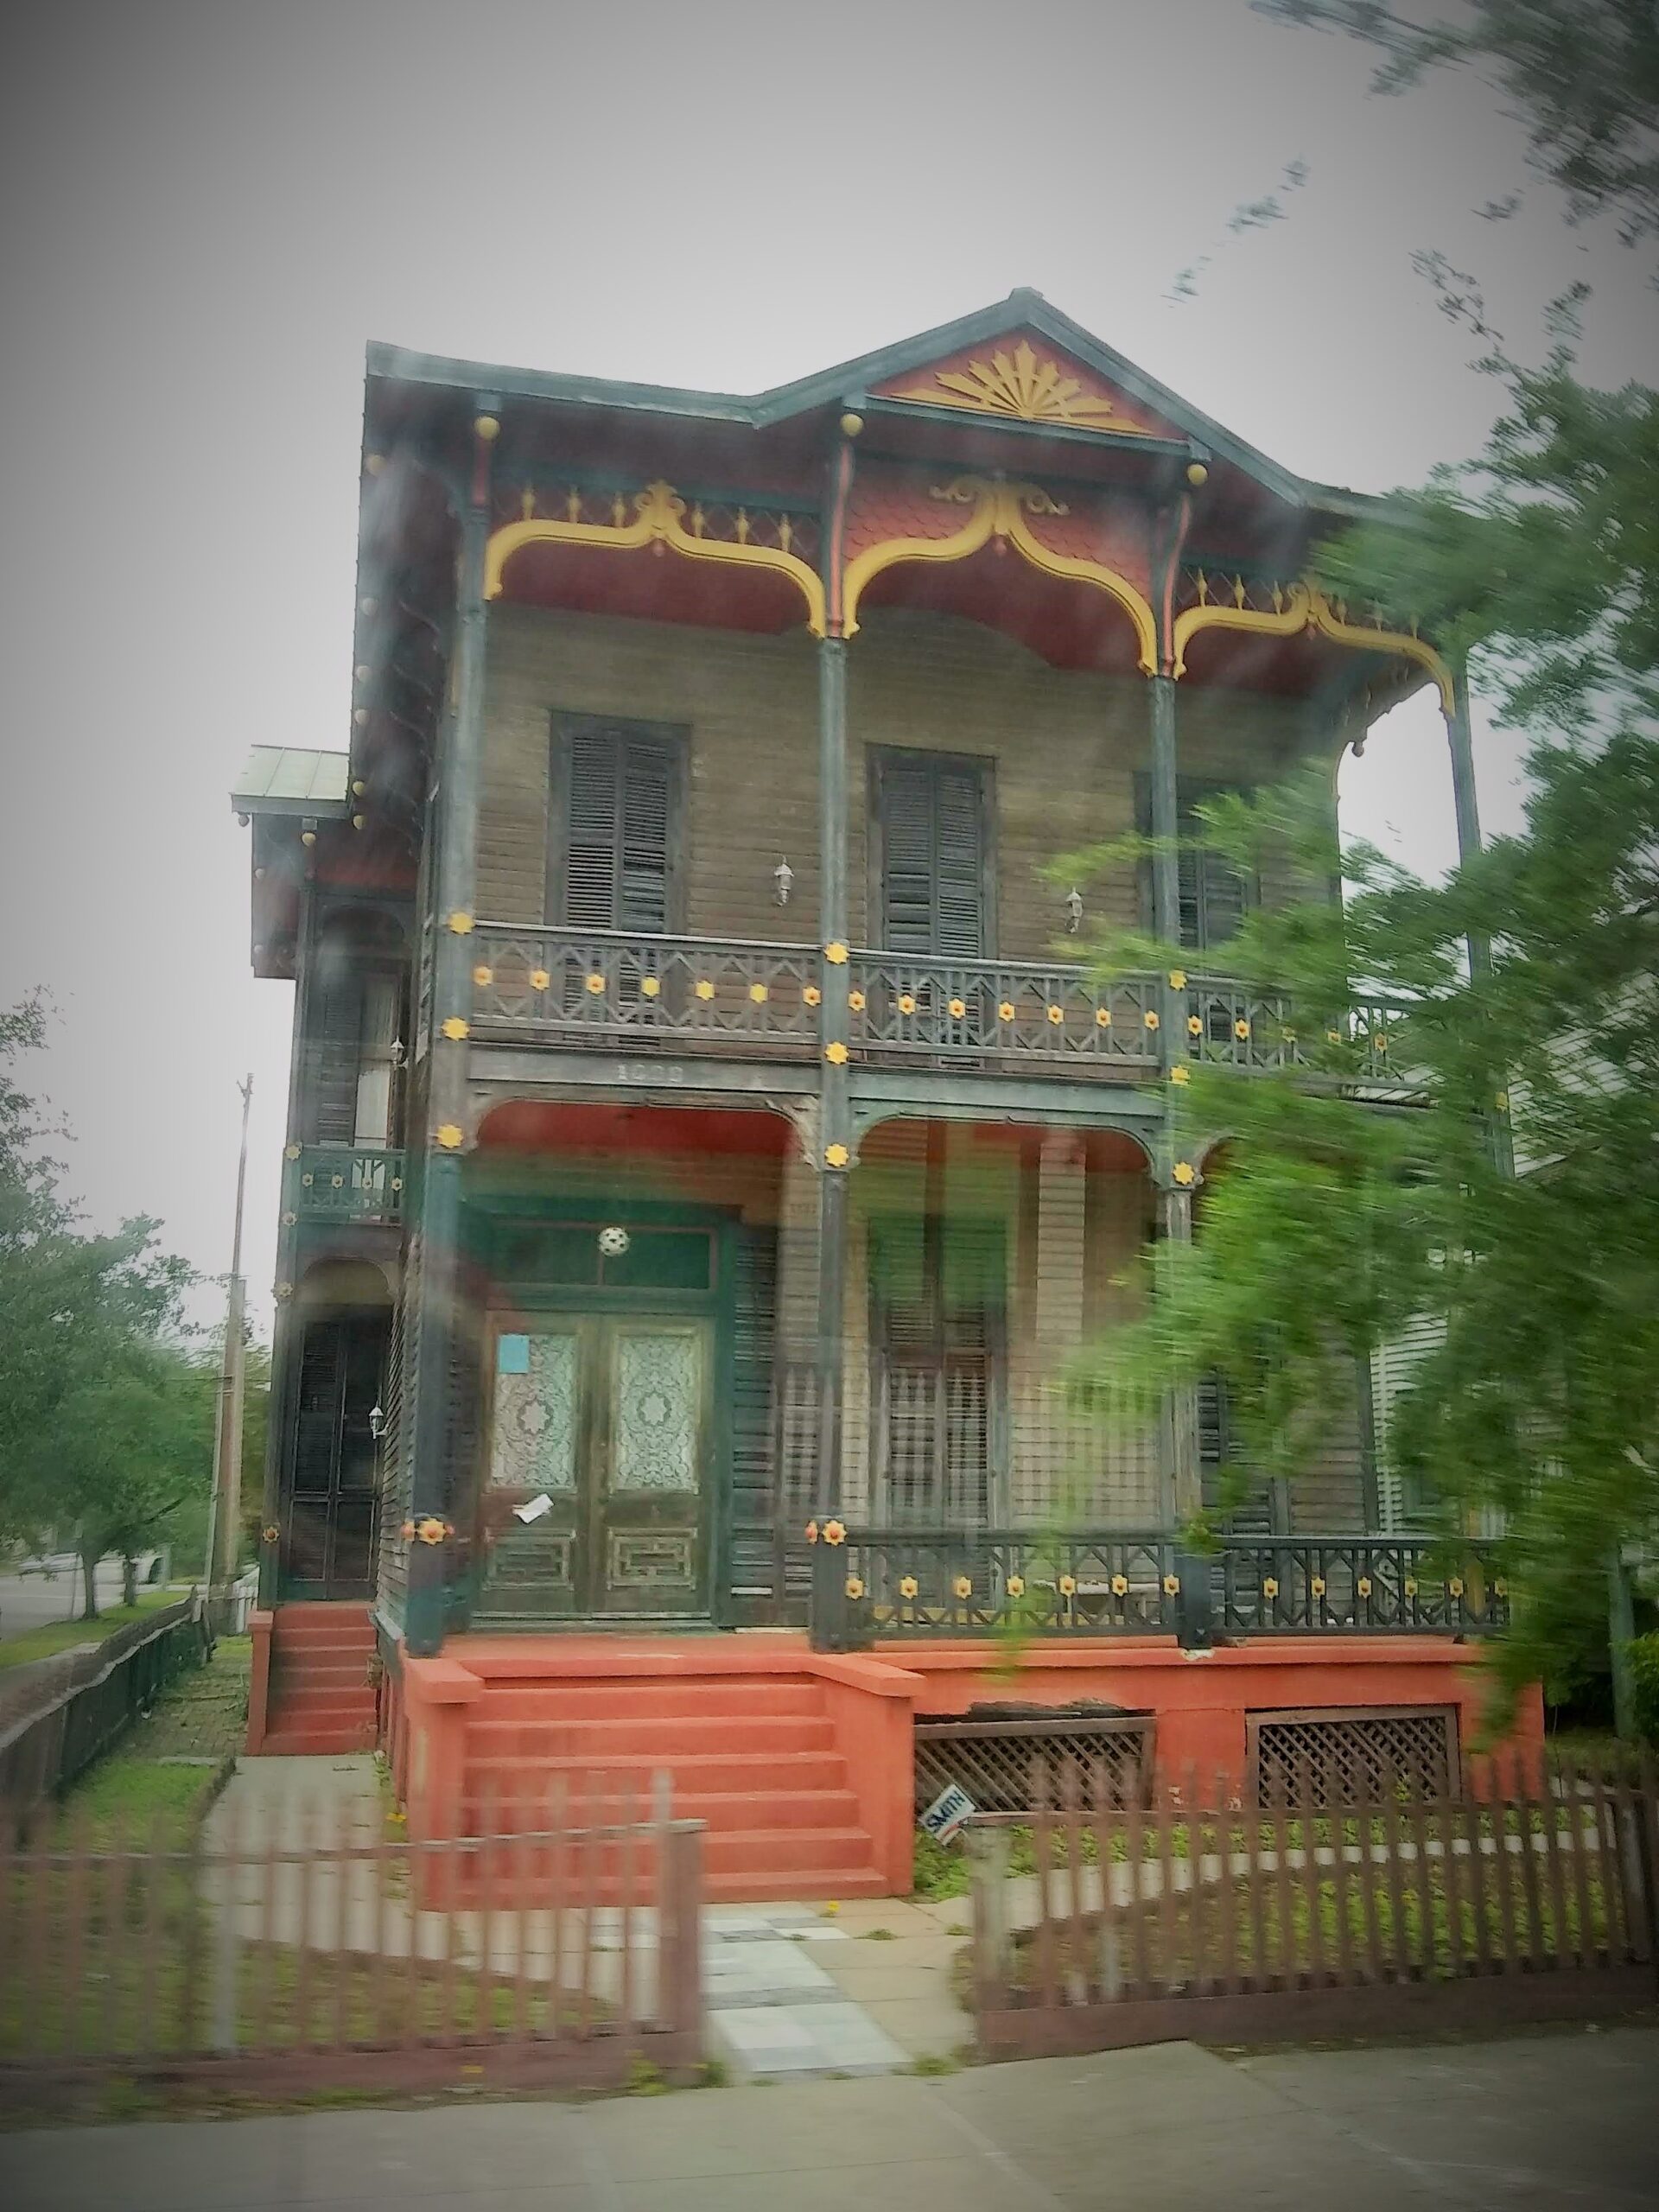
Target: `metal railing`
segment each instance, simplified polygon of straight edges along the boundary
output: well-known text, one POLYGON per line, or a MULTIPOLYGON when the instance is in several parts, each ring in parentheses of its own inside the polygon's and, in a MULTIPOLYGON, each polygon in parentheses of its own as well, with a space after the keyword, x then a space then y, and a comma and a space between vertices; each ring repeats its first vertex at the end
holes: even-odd
POLYGON ((1305 1536, 1223 1540, 1212 1552, 1185 1550, 1175 1531, 871 1528, 821 1516, 808 1525, 812 1554, 810 1626, 815 1649, 863 1649, 879 1641, 1029 1634, 1039 1637, 1170 1634, 1188 1649, 1248 1636, 1405 1634, 1480 1636, 1498 1631, 1509 1623, 1508 1581, 1488 1548, 1423 1536, 1305 1536))
POLYGON ((1175 1633, 1181 1587, 1176 1541, 1173 1534, 1120 1531, 961 1530, 851 1528, 828 1516, 808 1527, 812 1548, 811 1639, 815 1648, 830 1650, 860 1649, 880 1640, 979 1637, 1003 1632, 1079 1637, 1175 1633))
POLYGON ((1154 976, 1122 976, 1107 983, 1094 980, 1081 968, 1052 963, 953 960, 865 950, 854 953, 849 968, 853 1046, 873 1057, 935 1057, 1040 1064, 1046 1071, 1138 1071, 1157 1064, 1159 983, 1154 976))
POLYGON ((1325 1632, 1489 1634, 1507 1626, 1510 1612, 1507 1580, 1491 1553, 1481 1546, 1424 1537, 1297 1536, 1291 1538, 1225 1539, 1214 1556, 1210 1582, 1212 1631, 1219 1636, 1311 1634, 1325 1632))
POLYGON ((343 1145, 316 1144, 301 1147, 289 1162, 287 1209, 299 1218, 396 1224, 404 1216, 404 1155, 402 1150, 343 1145))
POLYGON ((480 924, 473 934, 473 1029, 497 1038, 549 1038, 570 1046, 623 1042, 639 1047, 662 1043, 714 1049, 763 1044, 768 1051, 812 1052, 819 1039, 819 952, 815 945, 602 931, 574 932, 537 927, 480 924))
POLYGON ((1185 993, 1186 1041, 1190 1058, 1245 1072, 1300 1072, 1338 1083, 1408 1091, 1419 1086, 1408 1066, 1408 1004, 1365 995, 1352 1000, 1337 1015, 1320 1020, 1297 1007, 1287 995, 1235 979, 1187 972, 1185 993))
POLYGON ((69 1655, 67 1678, 58 1675, 48 1698, 0 1730, 0 1842, 5 1844, 5 1823, 21 1819, 32 1806, 64 1790, 142 1714, 149 1711, 163 1686, 186 1668, 200 1664, 212 1645, 203 1599, 194 1592, 190 1597, 130 1624, 90 1650, 69 1655))

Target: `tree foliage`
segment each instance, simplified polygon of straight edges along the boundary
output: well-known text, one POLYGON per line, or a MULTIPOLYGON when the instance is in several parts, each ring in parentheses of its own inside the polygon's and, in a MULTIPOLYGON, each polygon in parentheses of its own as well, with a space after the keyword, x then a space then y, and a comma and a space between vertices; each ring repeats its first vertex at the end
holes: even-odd
MULTIPOLYGON (((1467 0, 1456 15, 1422 22, 1377 0, 1255 0, 1259 11, 1287 22, 1350 34, 1379 51, 1373 88, 1386 94, 1407 90, 1435 68, 1474 71, 1494 87, 1526 126, 1531 165, 1564 194, 1571 220, 1609 213, 1631 245, 1659 236, 1659 14, 1643 0, 1467 0)), ((1496 218, 1514 212, 1507 199, 1482 211, 1496 218)))
POLYGON ((0 1016, 0 1543, 39 1542, 49 1533, 72 1539, 86 1569, 88 1617, 97 1611, 90 1565, 112 1552, 126 1556, 168 1539, 181 1516, 203 1506, 210 1483, 218 1383, 216 1355, 204 1354, 183 1324, 182 1299, 194 1277, 186 1263, 160 1249, 155 1222, 134 1218, 112 1235, 87 1234, 61 1189, 62 1166, 47 1147, 60 1134, 22 1084, 18 1062, 47 1043, 48 1010, 38 995, 0 1016))

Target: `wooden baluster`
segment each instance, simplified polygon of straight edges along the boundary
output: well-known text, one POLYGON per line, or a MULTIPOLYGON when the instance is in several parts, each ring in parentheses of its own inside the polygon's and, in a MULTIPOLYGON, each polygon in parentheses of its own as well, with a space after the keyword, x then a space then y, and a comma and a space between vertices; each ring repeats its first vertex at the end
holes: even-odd
POLYGON ((1494 1848, 1493 1870, 1498 1904, 1502 1969, 1508 1974, 1522 1971, 1515 1901, 1516 1874, 1511 1832, 1512 1820, 1519 1818, 1511 1794, 1512 1774, 1504 1774, 1497 1761, 1493 1768, 1499 1791, 1493 1802, 1494 1848))
POLYGON ((512 2041, 520 2044, 528 2039, 530 2022, 530 1946, 534 1923, 529 1834, 536 1826, 534 1804, 516 1794, 512 1801, 512 1885, 514 1901, 514 1980, 512 2024, 512 2041))
POLYGON ((1300 1959, 1295 1939, 1285 1787, 1280 1786, 1271 1792, 1271 1832, 1274 1860, 1274 1894, 1279 1921, 1278 1941, 1280 1984, 1286 1990, 1300 1986, 1300 1959))
MULTIPOLYGON (((124 1810, 118 1805, 113 1815, 107 1855, 103 1864, 103 2004, 99 2054, 109 2058, 121 2051, 126 2020, 124 2003, 130 1955, 126 1927, 128 1887, 130 1871, 128 1821, 124 1810)), ((4 1914, 11 1887, 3 1856, 0 1858, 0 1916, 4 1914)), ((10 1835, 0 1808, 0 1853, 10 1842, 10 1835)), ((4 1955, 5 1935, 0 1931, 0 1955, 4 1955)))
POLYGON ((1135 1965, 1134 1995, 1144 1998, 1151 1993, 1148 1927, 1145 1893, 1145 1824, 1143 1814, 1143 1791, 1151 1777, 1152 1770, 1148 1764, 1136 1772, 1125 1808, 1124 1827, 1128 1879, 1128 1892, 1135 1965))
POLYGON ((1587 1763, 1595 1841, 1595 1870, 1601 1905, 1600 1929, 1596 1951, 1596 1963, 1609 1968, 1627 1961, 1630 1948, 1623 1911, 1623 1891, 1618 1860, 1613 1838, 1612 1821, 1604 1758, 1595 1755, 1587 1763))
POLYGON ((344 2046, 350 2037, 352 2019, 351 1999, 356 1990, 355 1954, 350 1946, 357 1816, 356 1804, 343 1798, 335 1798, 334 1821, 334 2000, 332 2007, 332 2040, 336 2050, 344 2046))
POLYGON ((1529 1922, 1529 1939, 1525 1955, 1532 1970, 1540 1970, 1545 1963, 1546 1947, 1539 1878, 1538 1821, 1552 1810, 1546 1805, 1541 1814, 1535 1801, 1529 1761, 1523 1755, 1516 1760, 1516 1783, 1520 1810, 1519 1821, 1522 1847, 1520 1856, 1520 1871, 1529 1922))
POLYGON ((67 2059, 79 2054, 82 2047, 82 2013, 86 1995, 86 1940, 88 1910, 88 1837, 85 1801, 75 1802, 62 1826, 66 1857, 61 1885, 63 1942, 58 1973, 60 2014, 59 2050, 67 2059))
POLYGON ((1079 1779, 1075 1758, 1066 1758, 1060 1768, 1060 1786, 1070 1910, 1067 1940, 1066 1977, 1068 2001, 1080 2005, 1089 2002, 1090 1975, 1085 1931, 1084 1846, 1084 1831, 1080 1811, 1079 1779))
POLYGON ((1539 1768, 1539 1797, 1541 1808, 1541 1838, 1545 1882, 1548 1894, 1551 1941, 1547 1959, 1541 1955, 1538 1963, 1559 1973, 1572 1965, 1568 1910, 1562 1851, 1563 1802, 1559 1787, 1559 1777, 1541 1758, 1539 1768))
POLYGON ((484 2043, 494 2040, 495 1989, 494 1954, 496 1920, 494 1893, 498 1878, 498 1836, 501 1827, 500 1777, 494 1770, 486 1770, 482 1778, 479 1803, 479 1818, 481 1833, 475 1870, 478 1894, 478 1958, 473 1993, 471 2033, 474 2039, 484 2043))
MULTIPOLYGON (((1295 1799, 1300 1808, 1297 1824, 1301 1839, 1301 1888, 1306 1900, 1308 1932, 1308 1976, 1313 1986, 1323 1986, 1327 1980, 1323 1920, 1324 1877, 1319 1857, 1319 1793, 1310 1760, 1304 1755, 1300 1760, 1295 1799)), ((1337 1807, 1332 1805, 1325 1825, 1338 1832, 1337 1807)), ((1335 1778, 1327 1775, 1327 1785, 1335 1778)))
POLYGON ((1046 1762, 1040 1756, 1033 1760, 1032 1769, 1033 1838, 1038 1900, 1036 1958, 1039 2000, 1045 2008, 1053 2010, 1060 2003, 1053 1911, 1052 1866, 1054 1828, 1049 1802, 1050 1783, 1046 1762))
POLYGON ((1174 1993, 1185 1980, 1180 1972, 1179 1942, 1175 1876, 1175 1842, 1169 1789, 1159 1789, 1155 1808, 1160 1962, 1158 1980, 1163 1993, 1174 1993))
POLYGON ((1211 1778, 1210 1801, 1214 1809, 1215 1839, 1218 1861, 1217 1901, 1217 1953, 1214 1988, 1225 1994, 1245 1986, 1240 1955, 1237 1900, 1234 1867, 1234 1822, 1226 1777, 1217 1770, 1211 1778))
POLYGON ((314 1967, 312 1926, 314 1905, 313 1886, 316 1828, 314 1802, 308 1797, 299 1800, 293 1827, 295 1842, 291 1856, 295 1923, 294 1942, 297 1948, 293 1991, 294 2025, 293 2044, 296 2050, 312 2045, 311 1999, 314 1967))
POLYGON ((1435 1975, 1434 1888, 1430 1856, 1426 1789, 1427 1775, 1420 1772, 1414 1779, 1408 1800, 1407 1811, 1414 1853, 1414 1879, 1413 1885, 1418 1915, 1418 1961, 1421 1978, 1432 1980, 1435 1975))
MULTIPOLYGON (((160 2049, 158 1994, 162 1974, 164 1893, 168 1872, 165 1855, 167 1835, 162 1812, 158 1808, 152 1810, 143 1861, 143 1935, 137 1980, 140 1994, 137 2050, 142 2056, 151 2056, 160 2049)), ((39 1983, 31 1977, 31 1994, 38 1999, 39 1983)), ((36 1928, 45 1915, 36 1914, 36 1928)))
POLYGON ((1357 1856, 1356 1867, 1363 1939, 1363 1980, 1371 1985, 1380 1984, 1385 1977, 1377 1890, 1380 1870, 1375 1855, 1378 1833, 1378 1808, 1371 1797, 1370 1770, 1363 1770, 1353 1812, 1357 1856))

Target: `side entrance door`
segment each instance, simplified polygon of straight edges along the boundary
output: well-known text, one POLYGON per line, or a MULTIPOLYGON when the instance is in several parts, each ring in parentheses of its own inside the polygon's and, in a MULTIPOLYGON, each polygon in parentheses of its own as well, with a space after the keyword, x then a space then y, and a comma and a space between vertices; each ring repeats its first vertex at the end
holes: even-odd
POLYGON ((631 1313, 626 1316, 546 1316, 496 1334, 483 1563, 475 1619, 706 1618, 710 1609, 712 1323, 703 1319, 631 1313))
POLYGON ((365 1599, 372 1596, 377 1502, 377 1448, 370 1418, 383 1388, 389 1324, 385 1313, 318 1316, 307 1323, 301 1354, 288 1484, 283 1503, 283 1592, 289 1599, 365 1599))

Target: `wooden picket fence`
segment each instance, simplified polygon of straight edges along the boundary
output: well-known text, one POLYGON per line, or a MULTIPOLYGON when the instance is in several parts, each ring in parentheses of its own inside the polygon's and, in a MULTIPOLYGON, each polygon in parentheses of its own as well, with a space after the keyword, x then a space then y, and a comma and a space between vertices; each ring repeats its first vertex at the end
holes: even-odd
POLYGON ((112 2076, 206 2082, 275 2098, 321 2087, 426 2087, 466 2079, 524 2086, 608 2086, 629 2079, 686 2079, 701 2058, 702 1824, 668 1818, 665 1789, 623 1802, 596 1787, 522 1804, 491 1802, 475 1834, 411 1842, 379 1801, 281 1802, 246 1834, 227 1800, 199 1834, 179 1834, 161 1816, 138 1834, 72 1813, 35 1818, 0 1863, 0 2107, 27 2106, 112 2076))
POLYGON ((1114 1789, 1106 1768, 1084 1782, 1065 1769, 1052 1792, 1046 1770, 1033 1772, 1033 1814, 976 1818, 968 1829, 974 1901, 973 1986, 979 2045, 989 2058, 1071 2052, 1173 2039, 1243 2042, 1384 2031, 1413 2022, 1451 2027, 1615 2012, 1657 2001, 1659 1801, 1652 1764, 1544 1765, 1514 1761, 1500 1774, 1486 1761, 1452 1795, 1427 1795, 1401 1781, 1338 1803, 1308 1788, 1254 1803, 1191 1774, 1150 1808, 1114 1789))

